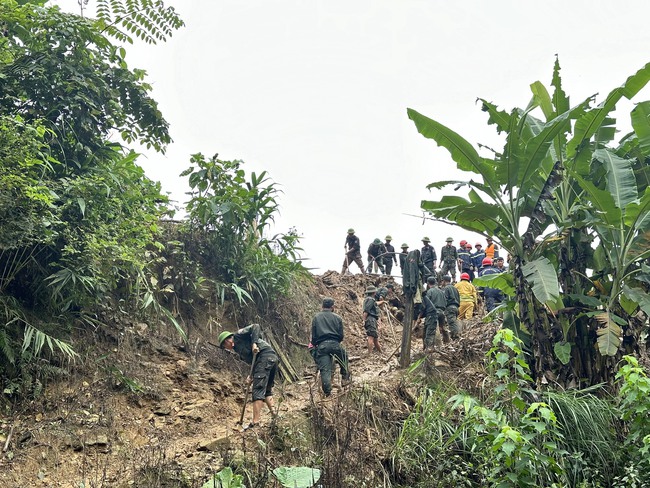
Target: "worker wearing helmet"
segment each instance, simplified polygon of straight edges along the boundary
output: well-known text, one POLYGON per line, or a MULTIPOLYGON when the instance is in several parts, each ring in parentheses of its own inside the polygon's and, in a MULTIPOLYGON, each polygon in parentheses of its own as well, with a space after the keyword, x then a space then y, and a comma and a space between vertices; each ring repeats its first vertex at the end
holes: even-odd
POLYGON ((385 275, 392 275, 392 270, 393 264, 397 265, 397 259, 394 246, 391 244, 392 238, 390 235, 386 235, 384 244, 385 250, 385 254, 383 257, 383 262, 385 269, 385 275))
POLYGON ((263 404, 267 405, 269 410, 273 415, 273 401, 272 390, 277 369, 278 358, 272 347, 261 338, 261 329, 259 324, 253 324, 234 332, 224 331, 218 336, 219 347, 237 353, 240 359, 252 365, 251 376, 247 378, 247 382, 252 383, 253 421, 247 428, 253 427, 259 424, 263 404))
MULTIPOLYGON (((496 306, 499 303, 503 300, 503 295, 499 289, 491 287, 483 287, 483 295, 485 299, 486 308, 487 312, 492 311, 496 306)), ((479 273, 479 277, 488 276, 494 274, 499 274, 500 272, 497 268, 493 266, 493 260, 486 256, 482 261, 482 268, 479 273)))
POLYGON ((347 235, 344 247, 346 251, 345 257, 341 273, 343 275, 347 273, 348 269, 352 262, 356 263, 363 274, 365 271, 360 250, 360 240, 355 234, 355 230, 351 228, 347 230, 347 235))
POLYGON ((463 319, 469 319, 472 317, 474 309, 478 302, 478 298, 477 291, 473 284, 470 281, 470 277, 468 273, 462 273, 460 276, 461 281, 453 286, 459 291, 460 300, 459 315, 458 317, 463 325, 463 319))
POLYGON ((446 245, 442 247, 440 257, 441 262, 440 269, 440 274, 444 276, 445 275, 450 274, 454 282, 456 281, 456 273, 458 257, 457 249, 452 245, 453 241, 453 238, 449 237, 446 240, 446 245))

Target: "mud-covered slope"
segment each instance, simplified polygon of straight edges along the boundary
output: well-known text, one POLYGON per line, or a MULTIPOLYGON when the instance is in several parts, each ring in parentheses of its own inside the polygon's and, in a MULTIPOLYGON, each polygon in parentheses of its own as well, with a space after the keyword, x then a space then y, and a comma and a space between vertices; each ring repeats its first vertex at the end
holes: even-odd
MULTIPOLYGON (((274 486, 271 482, 259 484, 274 466, 304 465, 322 468, 324 486, 356 486, 364 480, 370 484, 391 478, 387 465, 393 441, 416 396, 411 381, 398 366, 398 350, 403 326, 388 309, 383 311, 379 327, 383 354, 367 353, 361 310, 366 286, 387 284, 387 277, 326 273, 305 284, 259 319, 264 329, 272 329, 299 374, 299 381, 279 383, 275 391, 279 416, 274 421, 266 411, 261 428, 242 433, 239 425, 244 389, 245 365, 212 345, 220 330, 245 325, 221 316, 217 326, 208 318, 203 330, 194 330, 188 343, 181 343, 172 330, 154 330, 146 324, 116 325, 106 341, 86 338, 79 347, 84 357, 67 367, 68 375, 46 386, 42 396, 3 415, 0 424, 0 480, 5 486, 94 487, 150 486, 199 487, 226 464, 248 475, 248 486, 274 486), (335 298, 335 311, 343 317, 354 382, 349 388, 336 390, 334 399, 322 403, 314 367, 304 346, 309 341, 310 321, 324 295, 335 298)), ((471 389, 480 383, 482 376, 482 358, 493 333, 493 327, 476 322, 459 342, 440 344, 430 358, 428 373, 471 389)), ((414 338, 412 356, 421 357, 421 342, 414 338)))

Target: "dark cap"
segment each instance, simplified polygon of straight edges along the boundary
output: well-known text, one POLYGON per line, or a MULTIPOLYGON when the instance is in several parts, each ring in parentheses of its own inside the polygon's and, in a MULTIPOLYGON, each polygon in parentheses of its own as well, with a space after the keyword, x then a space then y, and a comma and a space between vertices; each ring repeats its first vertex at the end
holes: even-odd
POLYGON ((323 297, 322 306, 324 308, 332 308, 334 305, 334 299, 330 297, 325 297, 324 299, 323 297))
POLYGON ((429 276, 427 279, 427 284, 436 284, 437 281, 435 276, 429 276))
POLYGON ((451 276, 449 275, 444 275, 442 278, 443 281, 447 282, 451 282, 451 276))

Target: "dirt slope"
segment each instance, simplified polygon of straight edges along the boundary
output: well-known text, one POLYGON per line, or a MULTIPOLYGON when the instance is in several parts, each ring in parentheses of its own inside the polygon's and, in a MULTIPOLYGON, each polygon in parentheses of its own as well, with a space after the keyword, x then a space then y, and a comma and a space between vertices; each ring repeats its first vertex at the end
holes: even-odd
MULTIPOLYGON (((299 360, 301 380, 276 387, 279 417, 273 421, 266 411, 261 429, 242 433, 236 422, 240 418, 246 367, 211 345, 220 329, 195 334, 188 345, 180 344, 171 333, 152 332, 145 323, 121 329, 99 368, 97 360, 69 366, 70 377, 47 386, 43 397, 18 411, 0 417, 0 455, 0 481, 4 486, 93 487, 152 486, 199 487, 225 464, 257 469, 258 474, 278 465, 321 465, 326 471, 332 462, 343 464, 342 454, 355 446, 361 452, 359 462, 378 463, 383 470, 390 442, 383 447, 379 423, 394 429, 407 414, 414 393, 409 393, 396 353, 403 327, 393 315, 383 311, 379 327, 383 354, 367 354, 361 307, 367 285, 385 285, 390 278, 328 272, 314 280, 313 288, 299 298, 300 330, 293 336, 283 338, 295 348, 309 341, 310 318, 324 295, 335 298, 335 311, 343 317, 346 328, 345 345, 350 356, 354 382, 347 390, 337 390, 338 399, 321 404, 315 369, 309 360, 299 360)), ((446 381, 460 382, 470 390, 478 385, 483 377, 482 358, 495 327, 476 322, 457 343, 439 344, 431 359, 429 372, 446 381)), ((348 473, 348 482, 340 477, 323 486, 353 486, 356 478, 348 473)), ((414 337, 412 353, 415 358, 421 356, 421 341, 414 337)))

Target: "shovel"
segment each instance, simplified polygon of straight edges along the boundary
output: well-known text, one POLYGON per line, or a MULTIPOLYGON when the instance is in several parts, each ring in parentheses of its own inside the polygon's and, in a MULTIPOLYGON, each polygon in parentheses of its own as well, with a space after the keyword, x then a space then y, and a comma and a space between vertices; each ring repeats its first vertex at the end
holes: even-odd
MULTIPOLYGON (((244 400, 243 404, 240 418, 236 425, 243 425, 244 415, 245 417, 245 412, 248 401, 250 390, 251 383, 246 383, 244 390, 244 400)), ((252 360, 249 377, 252 381, 253 372, 256 362, 257 357, 257 353, 255 353, 252 360)))

